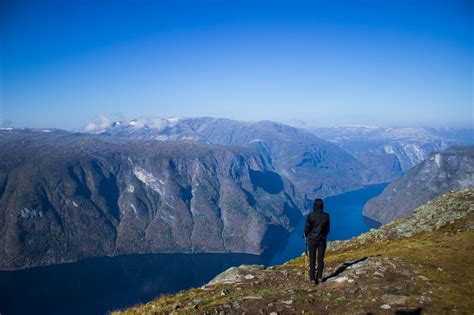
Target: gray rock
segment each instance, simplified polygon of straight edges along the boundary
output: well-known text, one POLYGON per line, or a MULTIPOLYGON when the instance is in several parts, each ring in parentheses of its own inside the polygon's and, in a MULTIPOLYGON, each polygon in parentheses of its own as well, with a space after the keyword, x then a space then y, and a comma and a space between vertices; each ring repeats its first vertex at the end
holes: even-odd
POLYGON ((383 276, 385 275, 380 272, 377 271, 373 273, 373 277, 374 276, 385 277, 383 276))
POLYGON ((256 296, 246 296, 241 299, 245 300, 259 300, 263 299, 263 297, 258 295, 254 295, 256 296))
POLYGON ((396 305, 405 305, 407 301, 408 298, 405 296, 399 295, 387 294, 382 296, 382 300, 385 304, 396 305))
POLYGON ((349 288, 344 292, 348 292, 347 293, 352 295, 360 291, 360 288, 349 288))
POLYGON ((224 284, 236 283, 242 278, 251 276, 249 280, 255 277, 250 273, 255 271, 264 269, 264 265, 242 265, 238 267, 232 267, 221 273, 211 280, 207 285, 213 285, 221 283, 224 284))
POLYGON ((225 296, 229 294, 229 290, 227 289, 223 289, 221 292, 221 296, 225 296))

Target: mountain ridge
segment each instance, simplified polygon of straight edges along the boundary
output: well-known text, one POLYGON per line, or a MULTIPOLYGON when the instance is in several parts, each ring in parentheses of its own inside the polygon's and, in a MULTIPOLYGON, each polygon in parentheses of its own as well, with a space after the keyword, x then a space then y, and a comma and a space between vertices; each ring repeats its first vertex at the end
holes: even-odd
POLYGON ((313 195, 324 197, 360 188, 364 185, 378 183, 386 181, 383 175, 371 174, 378 171, 367 171, 366 166, 347 152, 336 145, 322 139, 310 132, 281 123, 269 121, 245 122, 222 118, 202 117, 195 118, 181 118, 172 120, 159 118, 141 118, 132 120, 111 123, 106 127, 96 131, 105 136, 113 136, 143 138, 159 140, 172 139, 181 139, 194 140, 199 142, 226 145, 235 145, 252 148, 264 156, 275 168, 277 172, 288 178, 298 189, 309 202, 313 195), (344 181, 339 180, 344 176, 344 181))
POLYGON ((279 176, 261 156, 246 148, 171 141, 154 141, 105 138, 93 135, 23 131, 0 133, 2 148, 0 155, 0 265, 2 269, 12 269, 80 260, 89 257, 135 253, 172 252, 229 252, 260 253, 273 241, 287 235, 294 221, 302 214, 291 183, 279 176))
POLYGON ((363 210, 363 215, 383 223, 387 223, 392 220, 403 216, 410 215, 415 208, 431 199, 451 190, 470 188, 474 187, 474 145, 465 145, 463 146, 454 146, 447 150, 442 152, 433 153, 424 161, 410 169, 401 177, 388 185, 380 195, 368 201, 363 210))
POLYGON ((313 128, 307 129, 322 138, 339 145, 353 155, 370 169, 378 170, 378 173, 384 174, 388 182, 396 179, 409 169, 426 159, 431 153, 443 151, 454 145, 463 144, 474 144, 474 129, 435 128, 427 127, 407 128, 409 127, 390 128, 375 126, 343 126, 339 127, 313 128))

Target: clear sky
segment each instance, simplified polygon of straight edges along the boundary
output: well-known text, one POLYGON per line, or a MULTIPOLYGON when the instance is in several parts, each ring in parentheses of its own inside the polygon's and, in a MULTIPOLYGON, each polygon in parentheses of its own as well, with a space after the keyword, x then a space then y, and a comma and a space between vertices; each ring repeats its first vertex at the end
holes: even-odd
POLYGON ((116 119, 130 119, 139 117, 208 116, 250 120, 302 121, 321 126, 347 124, 374 124, 388 126, 468 126, 473 124, 473 22, 474 0, 410 1, 186 1, 105 1, 1 0, 0 5, 1 74, 0 124, 21 127, 53 127, 69 129, 82 127, 100 115, 116 119))

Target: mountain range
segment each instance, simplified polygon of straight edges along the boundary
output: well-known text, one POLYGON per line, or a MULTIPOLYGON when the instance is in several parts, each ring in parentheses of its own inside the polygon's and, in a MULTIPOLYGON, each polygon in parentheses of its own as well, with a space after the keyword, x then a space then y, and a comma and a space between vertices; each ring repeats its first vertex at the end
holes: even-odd
POLYGON ((54 131, 5 130, 0 132, 0 245, 0 269, 10 269, 74 261, 88 257, 137 253, 170 252, 231 252, 260 253, 269 243, 285 236, 301 213, 292 184, 273 170, 263 157, 247 148, 204 144, 184 141, 156 141, 110 137, 54 131))
POLYGON ((442 151, 453 145, 462 144, 474 144, 474 129, 434 128, 421 127, 415 128, 401 127, 403 128, 391 128, 372 126, 343 126, 339 127, 313 128, 307 129, 322 138, 336 144, 343 148, 364 164, 367 168, 376 172, 384 174, 387 181, 392 181, 400 176, 409 169, 426 159, 432 153, 442 151))
POLYGON ((170 119, 152 118, 142 118, 129 121, 122 121, 111 123, 108 127, 91 132, 106 136, 114 136, 132 138, 162 140, 192 140, 201 143, 238 146, 252 149, 260 154, 274 167, 276 171, 295 185, 302 198, 310 199, 316 195, 323 197, 340 193, 358 188, 365 184, 372 183, 370 179, 371 175, 363 164, 347 152, 336 145, 324 140, 309 132, 283 124, 269 121, 248 122, 206 117, 199 118, 174 118, 170 119))
MULTIPOLYGON (((395 180, 403 174, 402 155, 384 149, 384 143, 397 143, 406 150, 414 140, 424 144, 424 154, 461 141, 435 136, 401 137, 402 131, 361 132, 342 130, 304 130, 271 121, 246 122, 224 119, 203 117, 199 118, 145 118, 89 125, 86 132, 71 132, 53 129, 26 129, 0 128, 0 265, 0 269, 12 269, 74 261, 90 257, 136 253, 179 252, 186 253, 209 252, 235 252, 259 254, 286 236, 303 213, 307 211, 313 198, 335 195, 371 184, 395 180)), ((403 212, 383 208, 374 202, 367 207, 366 215, 381 221, 400 216, 403 212)), ((456 181, 463 181, 463 175, 451 166, 443 170, 456 181)), ((463 169, 463 157, 457 162, 441 162, 463 169)), ((459 151, 452 151, 450 161, 458 160, 459 151)), ((403 178, 416 176, 417 172, 409 170, 403 178)), ((428 195, 433 196, 445 191, 443 187, 428 195)))

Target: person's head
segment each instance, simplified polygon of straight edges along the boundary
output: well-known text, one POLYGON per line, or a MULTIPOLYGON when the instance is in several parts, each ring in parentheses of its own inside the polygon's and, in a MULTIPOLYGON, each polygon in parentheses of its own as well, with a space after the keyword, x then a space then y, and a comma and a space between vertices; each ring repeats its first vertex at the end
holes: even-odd
POLYGON ((313 203, 313 211, 315 211, 322 212, 324 208, 323 200, 319 198, 316 198, 313 203))

